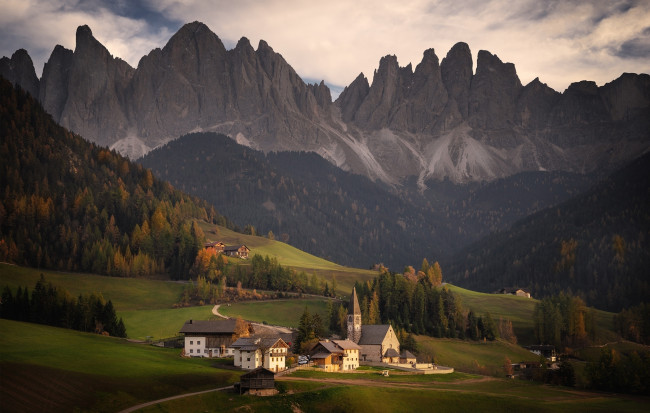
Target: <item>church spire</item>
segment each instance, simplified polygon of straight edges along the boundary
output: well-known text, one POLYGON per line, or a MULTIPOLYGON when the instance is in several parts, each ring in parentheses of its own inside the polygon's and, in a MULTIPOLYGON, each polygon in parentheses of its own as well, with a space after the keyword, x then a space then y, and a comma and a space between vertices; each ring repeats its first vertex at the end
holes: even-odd
POLYGON ((362 331, 361 313, 355 286, 352 292, 348 309, 347 322, 347 327, 348 339, 356 343, 360 342, 362 331))

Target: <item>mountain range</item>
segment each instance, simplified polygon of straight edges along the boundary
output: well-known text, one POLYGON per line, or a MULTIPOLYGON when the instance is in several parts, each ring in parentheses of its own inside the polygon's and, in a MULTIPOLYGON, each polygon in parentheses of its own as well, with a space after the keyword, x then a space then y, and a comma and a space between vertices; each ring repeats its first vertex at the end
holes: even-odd
POLYGON ((537 79, 522 86, 513 63, 505 63, 489 51, 479 50, 474 73, 472 55, 467 43, 456 43, 441 61, 432 49, 426 50, 416 68, 399 66, 396 55, 382 57, 371 84, 362 73, 332 102, 329 88, 324 83, 307 85, 284 59, 262 40, 256 49, 243 37, 232 50, 226 50, 221 40, 204 24, 195 22, 184 25, 162 49, 156 49, 141 58, 136 69, 109 53, 85 25, 77 29, 75 51, 56 45, 39 79, 28 54, 24 49, 0 60, 0 74, 38 98, 55 121, 90 140, 136 158, 169 141, 189 132, 212 131, 222 133, 249 147, 266 152, 294 150, 315 152, 340 168, 398 187, 413 179, 423 191, 431 180, 449 180, 456 183, 491 180, 526 171, 562 171, 584 173, 615 170, 650 148, 650 77, 646 74, 625 74, 601 87, 590 81, 573 82, 564 93, 556 92, 537 79))

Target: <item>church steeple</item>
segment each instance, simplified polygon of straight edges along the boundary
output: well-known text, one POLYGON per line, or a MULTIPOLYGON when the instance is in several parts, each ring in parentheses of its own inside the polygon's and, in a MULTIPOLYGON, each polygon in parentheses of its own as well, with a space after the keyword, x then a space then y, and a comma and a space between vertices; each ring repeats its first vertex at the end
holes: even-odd
POLYGON ((353 289, 348 309, 347 322, 347 327, 348 339, 356 343, 360 341, 362 329, 361 318, 361 313, 355 288, 353 286, 353 289))

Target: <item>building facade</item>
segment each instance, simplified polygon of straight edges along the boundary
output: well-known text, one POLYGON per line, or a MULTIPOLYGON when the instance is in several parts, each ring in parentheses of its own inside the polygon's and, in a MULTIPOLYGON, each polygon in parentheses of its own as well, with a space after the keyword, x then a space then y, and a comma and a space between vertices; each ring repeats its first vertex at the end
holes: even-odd
MULTIPOLYGON (((239 337, 236 318, 227 320, 212 321, 198 320, 190 320, 186 322, 180 331, 184 336, 184 352, 186 356, 193 357, 227 357, 234 356, 234 349, 229 346, 239 337)), ((246 336, 251 328, 249 327, 240 334, 246 336)))

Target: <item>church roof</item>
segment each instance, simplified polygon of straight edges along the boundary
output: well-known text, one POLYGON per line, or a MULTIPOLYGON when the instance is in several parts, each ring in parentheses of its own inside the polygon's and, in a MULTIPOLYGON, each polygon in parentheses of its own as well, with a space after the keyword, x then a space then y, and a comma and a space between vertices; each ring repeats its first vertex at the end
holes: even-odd
POLYGON ((357 297, 357 289, 354 287, 352 287, 352 295, 350 298, 350 304, 348 307, 348 314, 353 315, 361 315, 361 309, 359 306, 359 300, 357 297))
POLYGON ((359 305, 355 287, 353 287, 352 295, 350 299, 350 303, 348 309, 348 314, 351 315, 361 315, 360 307, 359 305))
POLYGON ((361 338, 358 344, 361 345, 374 345, 381 344, 385 338, 391 326, 389 325, 362 325, 362 331, 361 338))

